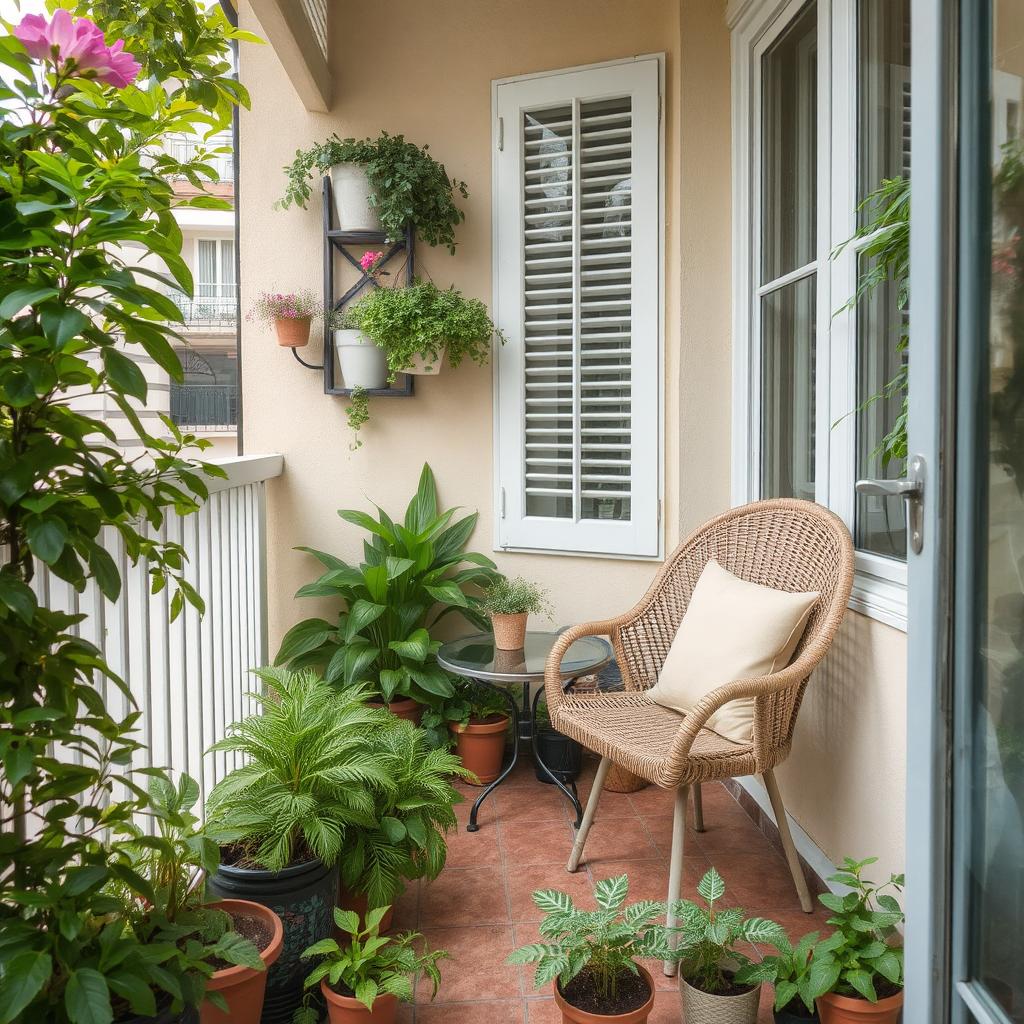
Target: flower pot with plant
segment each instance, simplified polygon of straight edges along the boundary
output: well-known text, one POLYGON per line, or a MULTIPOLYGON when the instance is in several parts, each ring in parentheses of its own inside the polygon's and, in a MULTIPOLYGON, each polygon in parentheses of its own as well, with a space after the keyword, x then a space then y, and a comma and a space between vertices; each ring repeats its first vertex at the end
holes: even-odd
POLYGON ((325 313, 327 327, 333 332, 333 340, 345 386, 353 390, 358 389, 371 390, 382 389, 387 385, 388 370, 385 352, 364 333, 346 311, 335 309, 325 313))
POLYGON ((521 947, 507 957, 511 964, 537 964, 534 978, 535 988, 552 982, 555 1000, 565 1024, 592 1024, 607 1020, 628 1024, 645 1024, 654 1006, 655 989, 650 973, 638 960, 663 956, 667 950, 664 926, 654 923, 664 911, 664 903, 643 900, 624 908, 629 886, 626 874, 598 882, 595 887, 596 912, 578 910, 569 895, 552 889, 533 892, 533 902, 546 915, 539 928, 542 941, 521 947))
POLYGON ((292 348, 303 347, 308 344, 312 322, 321 315, 320 305, 310 289, 289 293, 261 293, 247 316, 247 320, 274 326, 279 346, 292 348))
MULTIPOLYGON (((578 742, 555 729, 551 723, 546 701, 542 696, 537 705, 535 724, 536 733, 534 741, 536 751, 539 758, 548 769, 562 784, 569 784, 577 779, 582 769, 583 748, 578 742)), ((547 784, 552 784, 551 778, 536 764, 533 772, 537 780, 547 784)))
POLYGON ((544 589, 523 577, 508 578, 503 576, 493 582, 484 596, 483 607, 490 617, 495 646, 499 650, 520 650, 524 647, 529 615, 540 613, 550 615, 551 609, 544 589))
POLYGON ((294 669, 313 666, 323 669, 325 681, 342 688, 369 683, 373 697, 402 712, 402 702, 433 706, 452 697, 455 689, 448 674, 437 664, 436 652, 441 643, 431 638, 431 631, 444 616, 457 612, 479 629, 487 624, 476 589, 490 585, 496 574, 494 563, 482 554, 463 550, 477 522, 476 513, 454 521, 454 510, 438 511, 435 479, 428 465, 424 465, 416 492, 398 524, 382 509, 375 517, 358 510, 339 510, 341 518, 368 531, 370 536, 364 541, 365 560, 356 567, 330 554, 305 547, 326 569, 317 580, 300 588, 295 596, 336 597, 342 605, 335 623, 318 617, 301 621, 286 632, 275 660, 294 669))
MULTIPOLYGON (((348 937, 341 945, 333 938, 316 943, 301 954, 303 958, 318 958, 318 963, 305 979, 305 986, 310 995, 318 986, 327 1005, 330 1024, 391 1024, 396 1020, 398 1001, 412 1002, 415 976, 421 974, 432 982, 432 1000, 441 981, 437 962, 448 957, 447 952, 439 950, 429 951, 421 934, 410 932, 391 938, 380 937, 379 931, 387 906, 368 912, 365 924, 353 913, 336 908, 333 918, 338 931, 348 937)), ((309 995, 295 1015, 293 1024, 320 1024, 320 1014, 312 1007, 309 995)))
POLYGON ((675 931, 679 941, 667 959, 678 962, 680 970, 680 990, 685 1020, 691 1024, 756 1024, 761 986, 759 980, 743 981, 741 972, 753 962, 738 948, 740 944, 773 943, 784 934, 781 926, 767 919, 746 917, 740 908, 721 909, 718 905, 725 893, 725 883, 713 866, 698 883, 697 892, 705 902, 703 906, 689 900, 679 900, 672 907, 673 916, 682 923, 675 931))
POLYGON ((819 894, 819 901, 834 914, 826 922, 836 928, 834 932, 814 946, 811 992, 816 998, 822 1024, 894 1024, 899 1018, 903 1003, 903 952, 897 928, 905 919, 895 892, 903 891, 904 875, 891 875, 887 882, 877 886, 863 877, 864 869, 877 861, 877 857, 858 861, 846 857, 838 873, 827 879, 848 887, 851 891, 842 896, 832 893, 819 894))
POLYGON ((222 862, 208 882, 208 891, 216 897, 249 899, 272 909, 284 922, 284 951, 268 974, 264 1022, 287 1020, 303 985, 299 951, 329 934, 338 888, 338 862, 347 827, 370 824, 374 790, 391 786, 387 772, 370 747, 370 737, 391 722, 385 712, 366 706, 366 690, 353 687, 340 694, 311 671, 295 673, 266 669, 258 671, 266 692, 252 695, 261 705, 261 712, 232 725, 226 738, 210 749, 241 755, 243 763, 213 788, 208 803, 208 832, 220 843, 222 862))
POLYGON ((819 937, 818 931, 805 934, 793 947, 782 928, 770 941, 775 946, 776 952, 741 967, 735 978, 738 984, 769 983, 774 987, 773 1011, 775 1024, 808 1024, 819 1020, 811 987, 811 968, 813 948, 819 937))
POLYGON ((419 147, 399 136, 382 132, 377 139, 340 139, 336 134, 306 150, 300 150, 286 170, 288 182, 285 194, 278 205, 284 209, 294 204, 305 208, 311 195, 310 180, 314 172, 321 174, 330 173, 339 229, 344 230, 383 230, 389 239, 399 239, 409 226, 430 246, 444 245, 453 255, 456 247, 454 230, 465 217, 455 204, 455 194, 467 199, 469 190, 464 182, 449 177, 444 166, 429 155, 427 146, 419 147))
POLYGON ((469 781, 475 785, 486 785, 494 781, 501 772, 509 720, 506 703, 502 696, 491 688, 465 680, 460 684, 456 699, 447 707, 448 727, 456 739, 455 751, 465 769, 475 777, 469 781))

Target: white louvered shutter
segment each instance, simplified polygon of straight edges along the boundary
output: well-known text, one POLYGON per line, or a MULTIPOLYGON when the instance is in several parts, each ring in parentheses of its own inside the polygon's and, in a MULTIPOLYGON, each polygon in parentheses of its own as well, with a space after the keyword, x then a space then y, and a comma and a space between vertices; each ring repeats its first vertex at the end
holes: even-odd
POLYGON ((495 317, 509 339, 498 355, 497 436, 497 534, 500 547, 647 556, 659 554, 660 378, 660 155, 658 117, 659 59, 648 59, 499 83, 495 88, 500 147, 495 156, 495 317))

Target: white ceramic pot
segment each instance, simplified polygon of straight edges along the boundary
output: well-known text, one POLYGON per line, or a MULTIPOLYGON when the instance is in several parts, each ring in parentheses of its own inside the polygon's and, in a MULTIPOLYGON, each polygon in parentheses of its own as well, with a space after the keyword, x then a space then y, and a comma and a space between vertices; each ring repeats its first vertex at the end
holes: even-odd
POLYGON ((401 372, 418 375, 436 375, 440 373, 443 354, 440 358, 429 363, 420 354, 416 354, 413 358, 410 365, 401 372))
POLYGON ((369 203, 371 192, 364 166, 353 163, 341 163, 333 166, 330 171, 334 204, 339 229, 345 231, 382 231, 382 225, 374 207, 369 203))
POLYGON ((342 376, 346 387, 351 388, 360 387, 368 390, 386 388, 387 372, 386 353, 358 330, 350 329, 341 329, 334 332, 334 343, 339 359, 342 376))

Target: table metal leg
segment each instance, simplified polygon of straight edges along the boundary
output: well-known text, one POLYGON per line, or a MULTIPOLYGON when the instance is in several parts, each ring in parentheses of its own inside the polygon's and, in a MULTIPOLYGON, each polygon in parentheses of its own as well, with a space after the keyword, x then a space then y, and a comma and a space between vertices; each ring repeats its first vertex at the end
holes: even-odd
MULTIPOLYGON (((537 725, 536 718, 538 702, 543 687, 539 687, 534 695, 531 707, 530 726, 532 749, 533 756, 536 764, 541 770, 562 792, 571 802, 576 812, 575 829, 579 829, 582 822, 583 810, 576 789, 575 781, 570 782, 571 790, 566 786, 544 762, 540 757, 537 746, 537 725)), ((564 684, 565 690, 576 680, 570 680, 564 684)))
POLYGON ((479 809, 490 793, 500 785, 513 770, 517 761, 520 743, 520 723, 517 702, 514 694, 510 688, 495 686, 484 680, 473 680, 479 685, 485 686, 501 694, 509 703, 513 730, 513 745, 511 759, 498 778, 488 785, 475 801, 471 810, 467 829, 468 833, 478 831, 477 817, 479 809))

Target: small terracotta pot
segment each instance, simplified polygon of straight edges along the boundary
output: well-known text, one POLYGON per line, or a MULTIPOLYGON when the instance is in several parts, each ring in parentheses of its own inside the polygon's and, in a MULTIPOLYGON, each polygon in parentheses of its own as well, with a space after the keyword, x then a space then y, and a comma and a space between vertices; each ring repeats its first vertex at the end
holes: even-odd
MULTIPOLYGON (((419 727, 423 711, 423 706, 411 698, 401 700, 388 703, 387 708, 390 712, 400 718, 411 722, 419 727)), ((382 702, 372 701, 369 706, 380 707, 385 706, 382 702)))
POLYGON ((716 1024, 757 1024, 761 985, 759 985, 747 992, 737 995, 721 995, 709 993, 692 986, 680 976, 680 993, 684 1019, 691 1024, 705 1024, 710 1021, 716 1024))
POLYGON ((512 614, 501 614, 491 613, 491 620, 495 646, 498 650, 509 651, 517 651, 524 647, 527 629, 528 613, 512 614))
POLYGON ((498 777, 502 767, 506 735, 509 719, 508 715, 494 714, 483 720, 470 721, 466 725, 451 723, 448 728, 457 736, 456 752, 462 761, 463 767, 477 775, 480 785, 487 785, 498 777))
POLYGON ((327 1004, 329 1024, 394 1024, 397 1015, 398 1001, 396 996, 389 994, 379 995, 374 1001, 372 1010, 368 1010, 365 1005, 352 997, 345 996, 334 992, 324 979, 321 983, 321 990, 327 1004))
POLYGON ((279 345, 292 348, 303 347, 308 345, 311 325, 311 317, 303 318, 279 318, 275 320, 275 328, 279 345))
MULTIPOLYGON (((355 893, 349 890, 342 883, 339 887, 337 906, 341 909, 355 912, 359 917, 361 927, 365 928, 365 921, 368 908, 368 896, 364 893, 355 893)), ((390 930, 395 909, 392 905, 382 919, 378 930, 383 933, 390 930)))
POLYGON ((260 919, 272 928, 270 943, 259 953, 266 969, 260 971, 241 966, 233 966, 216 971, 207 982, 207 991, 218 991, 227 1002, 228 1009, 226 1013, 207 1000, 203 1001, 200 1012, 201 1024, 258 1024, 262 1013, 267 981, 267 970, 278 958, 283 948, 283 928, 281 919, 275 912, 257 903, 241 900, 228 899, 212 904, 218 909, 260 919))
POLYGON ((593 1014, 580 1009, 567 1002, 559 991, 557 979, 553 982, 555 1002, 561 1012, 563 1024, 602 1024, 602 1022, 613 1022, 613 1024, 645 1024, 654 1007, 655 995, 655 988, 653 980, 649 972, 643 965, 637 964, 640 974, 646 981, 650 990, 649 998, 642 1006, 625 1014, 609 1015, 593 1014))
POLYGON ((818 998, 817 1003, 821 1024, 897 1024, 904 1000, 904 994, 902 990, 893 995, 873 1003, 866 999, 849 997, 834 993, 829 993, 818 998))

